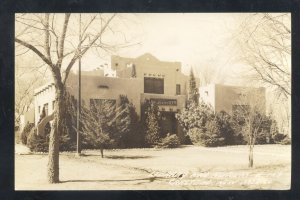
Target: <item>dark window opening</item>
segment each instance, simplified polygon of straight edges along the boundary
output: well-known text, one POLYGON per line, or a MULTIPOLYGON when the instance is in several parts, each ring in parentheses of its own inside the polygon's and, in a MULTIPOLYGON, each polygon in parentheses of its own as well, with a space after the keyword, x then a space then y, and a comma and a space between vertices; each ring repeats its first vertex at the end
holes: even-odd
POLYGON ((47 102, 44 106, 45 110, 45 113, 47 117, 48 115, 48 104, 47 102))
POLYGON ((176 84, 176 95, 180 95, 181 93, 181 91, 180 84, 176 84))
MULTIPOLYGON (((104 89, 108 89, 109 87, 106 85, 98 85, 98 88, 104 89)), ((107 76, 107 75, 108 74, 104 75, 107 76)))
POLYGON ((144 77, 144 93, 149 93, 160 94, 164 94, 164 79, 160 78, 154 78, 144 77))
POLYGON ((161 128, 161 136, 164 137, 169 133, 170 134, 176 134, 177 132, 177 123, 176 119, 175 114, 174 112, 161 112, 161 118, 160 122, 161 128))

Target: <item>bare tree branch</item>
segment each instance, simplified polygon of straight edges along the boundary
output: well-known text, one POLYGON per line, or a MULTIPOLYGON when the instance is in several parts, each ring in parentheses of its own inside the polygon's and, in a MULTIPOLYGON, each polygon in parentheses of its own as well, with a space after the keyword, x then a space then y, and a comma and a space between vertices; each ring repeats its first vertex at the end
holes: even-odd
POLYGON ((105 24, 98 33, 89 43, 81 52, 79 55, 79 47, 81 46, 82 40, 78 46, 77 50, 72 59, 68 65, 65 71, 65 76, 63 82, 63 84, 65 84, 68 77, 70 71, 72 67, 79 57, 82 57, 91 47, 100 37, 106 29, 115 16, 115 14, 113 14, 106 22, 105 24))
POLYGON ((52 62, 43 54, 35 47, 32 45, 24 41, 17 38, 15 38, 15 42, 16 42, 28 48, 34 52, 36 54, 48 65, 52 68, 53 66, 52 62))
POLYGON ((56 65, 60 67, 61 67, 64 51, 64 44, 67 30, 68 26, 69 19, 71 14, 70 13, 66 13, 65 16, 65 18, 63 26, 62 34, 60 38, 59 45, 60 43, 58 53, 58 61, 56 65))

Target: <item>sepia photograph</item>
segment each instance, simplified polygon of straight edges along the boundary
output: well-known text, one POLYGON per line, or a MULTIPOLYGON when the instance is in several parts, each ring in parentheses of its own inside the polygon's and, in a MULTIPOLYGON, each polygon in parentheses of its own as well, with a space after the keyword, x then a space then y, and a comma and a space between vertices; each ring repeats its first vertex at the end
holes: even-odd
POLYGON ((14 132, 15 136, 14 171, 15 190, 23 191, 52 190, 290 190, 291 186, 291 33, 291 13, 260 12, 256 13, 15 13, 15 33, 14 37, 15 53, 15 103, 14 132))

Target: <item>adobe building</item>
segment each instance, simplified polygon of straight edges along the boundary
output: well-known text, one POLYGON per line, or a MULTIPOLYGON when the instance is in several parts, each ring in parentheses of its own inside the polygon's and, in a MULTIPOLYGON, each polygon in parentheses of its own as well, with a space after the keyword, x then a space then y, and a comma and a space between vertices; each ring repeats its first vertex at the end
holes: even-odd
POLYGON ((31 106, 29 110, 22 115, 20 115, 20 125, 19 129, 22 130, 24 129, 27 123, 34 123, 35 121, 34 108, 32 107, 31 109, 31 106))
MULTIPOLYGON (((161 61, 149 53, 147 53, 136 58, 127 58, 116 56, 111 56, 111 68, 104 66, 93 71, 86 72, 82 72, 81 77, 81 94, 82 100, 86 106, 90 106, 92 101, 111 100, 118 103, 120 95, 126 95, 134 105, 139 116, 141 116, 141 104, 147 99, 157 103, 162 117, 161 125, 163 134, 168 133, 172 133, 179 134, 181 131, 178 123, 174 115, 186 106, 189 76, 185 75, 181 72, 181 62, 173 62, 161 61)), ((53 83, 49 83, 35 90, 35 116, 39 116, 44 106, 47 115, 51 114, 54 108, 55 92, 55 88, 53 83)), ((77 99, 78 91, 78 74, 70 73, 66 85, 67 91, 77 99)), ((35 117, 36 126, 40 117, 35 117)), ((199 83, 199 79, 195 80, 199 83)))
POLYGON ((200 99, 207 104, 211 105, 212 109, 216 112, 224 111, 232 116, 236 110, 241 106, 255 106, 259 109, 261 113, 266 114, 266 92, 264 87, 258 87, 260 88, 252 87, 247 87, 233 86, 218 84, 208 84, 210 85, 203 86, 199 88, 199 93, 200 99))

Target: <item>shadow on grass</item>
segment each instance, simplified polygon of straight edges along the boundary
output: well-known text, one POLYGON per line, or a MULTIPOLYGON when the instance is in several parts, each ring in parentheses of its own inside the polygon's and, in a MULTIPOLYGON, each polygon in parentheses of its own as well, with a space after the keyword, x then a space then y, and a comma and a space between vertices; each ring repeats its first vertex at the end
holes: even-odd
MULTIPOLYGON (((144 156, 140 155, 142 156, 132 155, 104 155, 104 160, 105 158, 108 159, 144 159, 151 158, 154 156, 144 156)), ((101 156, 102 155, 88 154, 80 154, 79 158, 80 157, 98 157, 102 159, 101 156)), ((72 154, 71 156, 73 156, 72 154)))
POLYGON ((149 178, 144 178, 128 179, 123 179, 107 180, 103 179, 105 180, 72 180, 60 181, 60 183, 79 182, 78 183, 94 182, 94 183, 111 182, 123 182, 138 181, 142 181, 153 182, 158 179, 161 179, 158 177, 147 177, 149 178))
POLYGON ((152 158, 152 156, 135 156, 125 155, 127 156, 123 155, 107 155, 109 156, 104 156, 104 158, 113 159, 141 159, 152 158))

